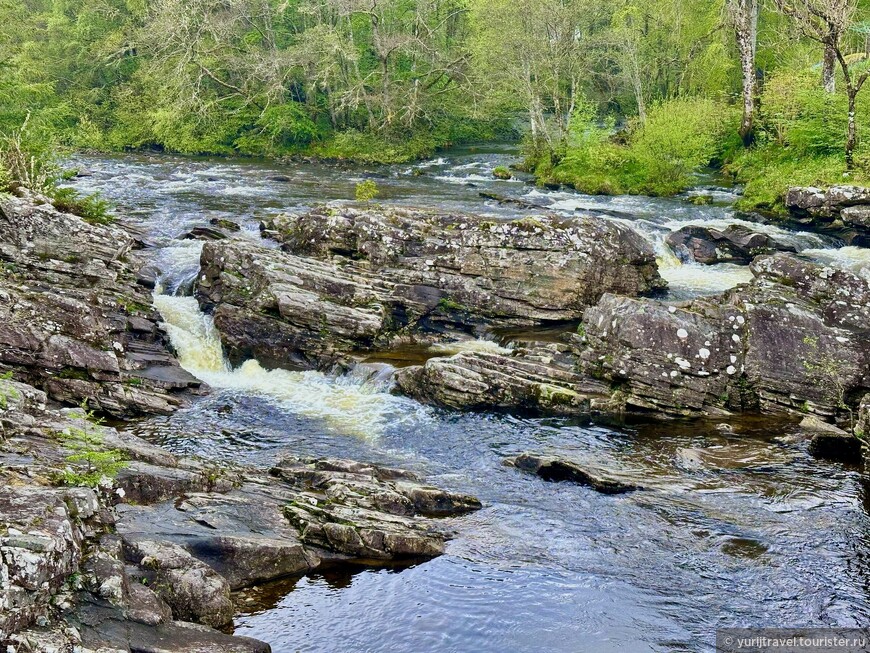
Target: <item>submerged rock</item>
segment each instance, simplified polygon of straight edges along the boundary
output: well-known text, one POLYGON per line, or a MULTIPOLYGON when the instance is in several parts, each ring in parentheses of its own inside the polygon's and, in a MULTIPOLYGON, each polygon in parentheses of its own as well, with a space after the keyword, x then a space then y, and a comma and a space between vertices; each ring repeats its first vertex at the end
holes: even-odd
POLYGON ((524 453, 505 460, 505 464, 526 472, 534 474, 546 481, 559 482, 570 482, 590 487, 598 492, 605 494, 619 494, 642 489, 638 486, 603 476, 596 472, 591 471, 572 461, 552 456, 547 456, 529 453, 524 453))
POLYGON ((477 216, 436 214, 417 210, 393 208, 362 210, 345 207, 324 207, 302 216, 280 216, 265 226, 264 234, 282 242, 283 251, 259 247, 256 243, 232 240, 206 243, 201 256, 203 273, 198 295, 203 306, 214 311, 215 322, 234 361, 253 356, 268 364, 324 367, 352 352, 388 347, 395 338, 411 335, 436 337, 447 332, 475 333, 490 324, 537 324, 552 320, 576 319, 606 291, 635 295, 664 288, 651 247, 636 233, 612 222, 587 218, 565 220, 543 217, 496 223, 477 216))
POLYGON ((133 239, 122 229, 101 225, 91 225, 75 215, 61 213, 49 205, 36 205, 30 200, 8 197, 0 201, 0 369, 12 370, 17 378, 42 388, 54 400, 76 404, 86 399, 92 408, 119 416, 154 413, 170 413, 185 403, 185 397, 200 386, 200 382, 182 369, 167 350, 168 338, 160 326, 160 316, 151 308, 151 296, 135 281, 133 239))
POLYGON ((766 234, 755 231, 745 226, 736 224, 720 230, 704 226, 686 226, 672 233, 667 237, 667 242, 681 260, 688 262, 692 261, 708 265, 722 263, 748 264, 758 255, 773 253, 777 251, 796 252, 795 247, 781 242, 766 234))

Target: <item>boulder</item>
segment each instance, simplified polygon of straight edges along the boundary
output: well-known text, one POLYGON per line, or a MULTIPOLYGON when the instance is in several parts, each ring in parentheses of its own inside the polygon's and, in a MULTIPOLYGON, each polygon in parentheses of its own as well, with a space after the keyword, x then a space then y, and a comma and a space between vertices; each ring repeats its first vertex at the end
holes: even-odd
POLYGON ((193 228, 181 237, 184 239, 201 240, 219 240, 226 239, 227 235, 221 228, 205 226, 200 225, 193 228))
POLYGON ((848 185, 843 185, 823 189, 812 187, 794 187, 789 189, 785 197, 785 204, 793 219, 797 222, 822 232, 831 234, 843 239, 847 244, 863 246, 870 244, 870 188, 848 185))
POLYGON ((446 215, 401 208, 356 209, 347 207, 324 207, 302 216, 281 215, 264 226, 264 235, 282 242, 282 250, 270 249, 249 241, 235 240, 205 243, 202 254, 202 273, 197 294, 203 307, 214 312, 215 321, 232 361, 254 356, 269 366, 328 367, 356 352, 388 348, 396 338, 445 338, 451 333, 474 334, 491 324, 538 324, 553 320, 576 319, 606 291, 635 295, 657 291, 666 285, 658 273, 652 248, 637 234, 617 223, 581 217, 568 220, 544 217, 497 223, 475 216, 446 215))
POLYGON ((586 334, 577 341, 583 371, 610 384, 614 398, 630 409, 667 415, 721 414, 733 410, 803 411, 829 419, 844 418, 843 405, 870 389, 870 344, 863 335, 870 326, 870 288, 865 280, 845 271, 810 263, 791 255, 779 254, 756 259, 752 265, 755 280, 717 296, 697 299, 678 305, 607 295, 584 315, 586 334))
POLYGON ((212 568, 194 557, 180 546, 168 542, 128 536, 124 538, 125 553, 129 561, 139 566, 140 579, 146 582, 171 609, 175 620, 191 621, 218 628, 231 625, 234 610, 230 595, 230 584, 212 568))
POLYGON ((862 460, 862 441, 851 433, 825 422, 814 416, 807 416, 800 422, 800 428, 810 436, 809 451, 814 457, 854 464, 859 464, 862 460))
POLYGON ((546 481, 557 482, 569 482, 590 487, 596 491, 605 494, 622 494, 640 489, 638 486, 615 479, 585 468, 576 462, 556 457, 529 453, 524 453, 505 460, 505 464, 516 468, 522 471, 536 475, 546 481))
POLYGON ((763 233, 755 231, 747 226, 734 224, 720 230, 704 226, 688 226, 671 233, 666 240, 668 244, 683 262, 695 262, 708 265, 722 263, 749 264, 755 256, 773 253, 777 251, 796 252, 796 248, 763 233))

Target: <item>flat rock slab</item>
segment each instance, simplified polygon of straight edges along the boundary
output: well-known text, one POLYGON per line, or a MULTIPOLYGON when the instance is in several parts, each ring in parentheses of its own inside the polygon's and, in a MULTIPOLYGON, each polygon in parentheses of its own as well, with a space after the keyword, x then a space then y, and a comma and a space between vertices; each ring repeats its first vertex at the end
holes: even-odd
POLYGON ((505 464, 538 476, 546 481, 557 482, 569 482, 590 487, 596 491, 605 494, 620 494, 643 489, 639 486, 603 476, 596 472, 591 471, 572 461, 552 456, 525 453, 505 460, 505 464))

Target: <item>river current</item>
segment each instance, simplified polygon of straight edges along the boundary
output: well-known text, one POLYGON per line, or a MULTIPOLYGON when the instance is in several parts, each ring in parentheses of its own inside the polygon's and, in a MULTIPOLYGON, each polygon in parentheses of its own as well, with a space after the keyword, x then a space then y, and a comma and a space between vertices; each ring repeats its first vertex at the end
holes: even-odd
MULTIPOLYGON (((83 191, 99 191, 158 246, 151 251, 165 274, 155 299, 184 367, 213 387, 215 392, 172 416, 135 423, 130 430, 175 451, 266 466, 283 452, 356 458, 414 469, 438 486, 476 494, 486 505, 480 512, 449 521, 455 535, 443 557, 408 568, 336 569, 239 593, 236 633, 268 641, 276 653, 312 652, 333 653, 601 653, 613 651, 712 651, 716 628, 739 626, 866 626, 870 617, 870 500, 859 470, 811 458, 794 422, 758 417, 716 421, 612 425, 496 414, 457 414, 428 407, 389 393, 390 365, 363 366, 347 376, 265 369, 253 360, 233 370, 223 359, 218 334, 192 298, 179 293, 197 276, 200 243, 176 238, 215 217, 239 222, 242 236, 259 240, 258 220, 277 211, 300 211, 319 202, 351 199, 357 182, 374 177, 384 201, 509 218, 527 214, 529 209, 485 199, 479 193, 495 193, 567 215, 592 210, 603 218, 629 222, 653 244, 674 299, 721 291, 751 278, 747 267, 681 265, 663 242, 668 233, 686 224, 728 225, 739 221, 731 207, 736 191, 701 177, 696 191, 713 199, 711 204, 696 206, 686 198, 592 197, 572 192, 537 189, 521 180, 496 181, 491 170, 515 160, 513 145, 458 149, 414 166, 356 168, 307 163, 280 164, 244 159, 207 159, 141 155, 76 157, 73 163, 91 172, 70 182, 83 191), (547 483, 502 465, 503 457, 524 451, 560 453, 648 489, 611 497, 571 484, 547 483)), ((828 238, 753 224, 791 241, 802 255, 870 277, 868 250, 845 247, 828 238)), ((494 336, 463 346, 489 348, 511 345, 494 336)))

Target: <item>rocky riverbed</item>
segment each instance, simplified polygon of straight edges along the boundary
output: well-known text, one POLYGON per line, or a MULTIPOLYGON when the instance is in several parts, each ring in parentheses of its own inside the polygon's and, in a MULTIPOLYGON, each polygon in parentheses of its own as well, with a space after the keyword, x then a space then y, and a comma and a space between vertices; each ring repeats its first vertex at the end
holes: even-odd
MULTIPOLYGON (((591 206, 575 214, 566 197, 529 195, 473 210, 450 200, 422 209, 400 199, 384 204, 275 205, 262 217, 203 204, 195 216, 174 210, 175 229, 154 228, 131 208, 114 226, 91 225, 26 196, 0 202, 0 324, 0 455, 4 487, 0 513, 0 641, 18 651, 241 651, 341 650, 307 621, 302 607, 283 617, 284 601, 314 591, 321 579, 337 578, 337 595, 355 597, 319 617, 341 621, 360 650, 374 646, 345 607, 370 600, 361 587, 404 579, 410 589, 444 598, 443 604, 419 603, 367 608, 393 649, 447 650, 421 637, 430 627, 414 625, 415 604, 441 619, 453 648, 503 649, 515 624, 502 615, 456 603, 475 594, 527 609, 527 631, 563 632, 560 642, 580 642, 566 614, 553 624, 545 593, 511 587, 508 569, 528 577, 528 588, 554 583, 617 643, 642 650, 703 635, 659 608, 659 600, 682 602, 656 579, 684 575, 682 585, 718 595, 743 578, 782 588, 762 597, 751 590, 721 608, 733 625, 747 609, 762 617, 808 615, 806 622, 847 624, 844 614, 865 614, 850 570, 811 566, 802 551, 841 552, 849 529, 864 528, 858 469, 870 402, 866 337, 870 288, 859 259, 834 263, 842 242, 745 221, 712 204, 703 227, 646 218, 644 212, 591 206), (814 611, 800 599, 783 605, 787 567, 805 584, 834 587, 828 573, 841 573, 849 600, 814 611), (622 573, 613 613, 587 588, 622 573), (633 630, 624 616, 652 620, 650 640, 633 630), (830 525, 823 540, 806 532, 810 523, 830 525), (457 567, 479 567, 475 581, 457 574, 457 567), (698 275, 698 284, 684 287, 686 269, 698 275), (426 585, 429 572, 452 589, 426 585), (280 625, 300 620, 294 635, 280 625), (693 574, 696 562, 713 573, 693 574)), ((513 635, 516 650, 539 651, 533 638, 513 635)))

